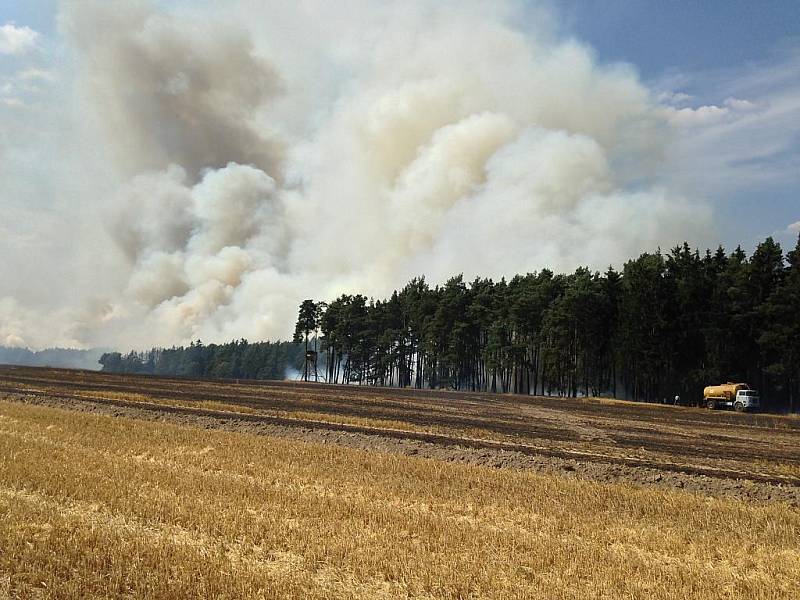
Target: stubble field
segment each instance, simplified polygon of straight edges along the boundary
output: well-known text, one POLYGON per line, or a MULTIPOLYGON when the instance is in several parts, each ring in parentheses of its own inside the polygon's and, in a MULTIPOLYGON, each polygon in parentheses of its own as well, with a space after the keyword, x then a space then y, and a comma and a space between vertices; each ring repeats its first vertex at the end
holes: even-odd
POLYGON ((790 598, 800 597, 800 423, 795 419, 698 411, 627 403, 346 388, 280 383, 194 382, 37 369, 0 368, 0 596, 21 597, 509 598, 790 598))

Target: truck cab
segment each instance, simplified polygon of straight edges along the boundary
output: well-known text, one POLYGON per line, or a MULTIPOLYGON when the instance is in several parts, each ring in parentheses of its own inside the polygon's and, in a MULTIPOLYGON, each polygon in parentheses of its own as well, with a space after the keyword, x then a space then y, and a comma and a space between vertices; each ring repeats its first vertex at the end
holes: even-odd
POLYGON ((733 408, 739 412, 754 410, 758 410, 760 407, 760 399, 759 392, 755 390, 740 390, 737 391, 733 406, 733 408))

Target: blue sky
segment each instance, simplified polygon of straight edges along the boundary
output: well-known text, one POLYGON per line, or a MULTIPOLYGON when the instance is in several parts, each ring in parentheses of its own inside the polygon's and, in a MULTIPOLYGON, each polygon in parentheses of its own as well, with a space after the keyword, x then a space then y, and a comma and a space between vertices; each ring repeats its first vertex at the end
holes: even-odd
POLYGON ((35 0, 31 1, 9 0, 3 0, 0 4, 0 18, 3 22, 14 21, 21 25, 26 25, 44 33, 48 34, 53 32, 56 11, 58 2, 55 0, 35 0))
POLYGON ((562 16, 564 29, 593 46, 604 60, 626 61, 636 65, 645 79, 655 79, 672 70, 692 72, 726 68, 767 60, 788 44, 797 44, 800 39, 800 3, 795 0, 561 0, 557 5, 562 16))

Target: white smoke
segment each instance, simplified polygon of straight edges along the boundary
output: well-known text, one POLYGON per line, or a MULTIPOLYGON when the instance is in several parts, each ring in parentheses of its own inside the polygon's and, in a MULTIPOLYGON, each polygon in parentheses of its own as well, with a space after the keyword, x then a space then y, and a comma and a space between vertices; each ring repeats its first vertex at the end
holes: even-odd
POLYGON ((64 1, 60 22, 78 55, 81 86, 90 102, 86 107, 86 117, 95 116, 98 128, 106 133, 112 155, 119 166, 136 173, 143 169, 164 167, 177 163, 195 176, 203 169, 222 167, 229 162, 250 163, 264 169, 276 169, 279 152, 265 133, 251 122, 255 111, 279 89, 280 83, 268 62, 254 53, 251 37, 238 26, 200 14, 177 17, 159 12, 148 2, 142 0, 120 3, 111 3, 94 0, 64 1))
MULTIPOLYGON (((536 31, 514 28, 520 9, 515 3, 443 2, 347 3, 347 9, 320 2, 290 4, 241 1, 223 10, 186 7, 169 12, 145 1, 124 4, 77 0, 64 3, 60 21, 76 55, 75 85, 92 132, 118 182, 113 197, 95 202, 105 219, 123 284, 82 307, 70 339, 83 344, 139 345, 289 336, 302 298, 329 298, 344 291, 383 295, 419 273, 436 282, 456 273, 497 277, 546 267, 569 271, 582 264, 599 269, 660 245, 703 238, 711 223, 710 209, 671 193, 659 180, 658 164, 669 141, 670 119, 629 67, 596 65, 590 50, 574 41, 558 41, 547 33, 547 18, 536 31)), ((38 340, 18 322, 12 329, 0 323, 0 339, 38 340)))

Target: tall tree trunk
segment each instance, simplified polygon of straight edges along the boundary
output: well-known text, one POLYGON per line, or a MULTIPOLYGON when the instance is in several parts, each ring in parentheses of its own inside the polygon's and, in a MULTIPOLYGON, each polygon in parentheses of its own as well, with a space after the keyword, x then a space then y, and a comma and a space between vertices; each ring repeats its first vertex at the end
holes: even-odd
POLYGON ((307 382, 308 380, 308 333, 306 333, 304 342, 305 342, 304 365, 304 381, 307 382))

